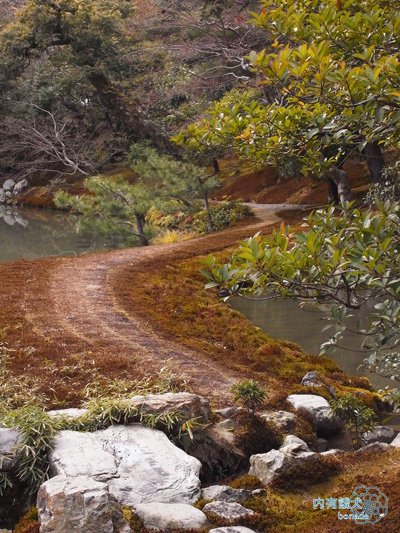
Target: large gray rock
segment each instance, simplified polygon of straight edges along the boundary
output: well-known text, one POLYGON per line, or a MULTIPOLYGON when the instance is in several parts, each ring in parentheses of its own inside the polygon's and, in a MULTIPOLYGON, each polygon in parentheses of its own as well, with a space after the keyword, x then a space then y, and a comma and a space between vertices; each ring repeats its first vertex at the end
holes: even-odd
POLYGON ((1 203, 5 202, 6 196, 5 197, 5 192, 1 187, 0 189, 0 203, 1 203))
POLYGON ((201 498, 207 500, 214 500, 230 502, 242 502, 251 497, 252 495, 252 491, 244 489, 235 489, 226 485, 214 485, 204 488, 201 492, 201 498))
POLYGON ((134 407, 138 407, 145 414, 164 414, 178 412, 186 419, 196 418, 200 418, 205 421, 209 419, 210 413, 210 406, 208 400, 201 396, 184 392, 177 393, 167 393, 158 395, 153 394, 142 396, 133 396, 129 402, 134 407))
POLYGON ((391 443, 391 446, 398 447, 400 448, 400 432, 391 443))
POLYGON ((22 442, 23 438, 22 434, 17 430, 9 428, 0 428, 0 471, 6 472, 11 470, 15 466, 15 462, 18 449, 22 442))
POLYGON ((97 533, 101 532, 108 533, 126 533, 130 531, 128 524, 124 524, 120 506, 109 494, 106 483, 101 483, 89 478, 80 476, 71 478, 57 476, 45 482, 40 488, 38 493, 37 504, 40 522, 40 533, 97 533))
POLYGON ((372 430, 367 432, 363 434, 363 439, 366 444, 370 444, 376 442, 391 443, 396 436, 397 432, 391 428, 386 426, 377 426, 372 430))
POLYGON ((14 190, 15 185, 15 181, 11 179, 7 179, 3 184, 3 189, 5 192, 14 190))
POLYGON ((320 456, 316 453, 311 451, 305 442, 293 435, 285 436, 284 444, 277 450, 271 450, 269 453, 253 455, 250 459, 250 467, 249 474, 257 476, 263 485, 267 486, 277 479, 282 475, 284 475, 300 466, 308 465, 313 466, 318 465, 321 461, 320 456))
POLYGON ((254 533, 256 532, 252 529, 247 528, 249 527, 237 526, 230 526, 226 527, 218 527, 214 529, 210 529, 209 533, 254 533))
POLYGON ((97 481, 107 481, 110 493, 122 504, 131 505, 154 502, 173 503, 193 503, 198 499, 200 492, 200 484, 199 475, 201 463, 171 443, 163 432, 136 425, 130 426, 112 426, 104 430, 91 433, 68 431, 61 431, 55 439, 53 450, 50 454, 51 475, 62 475, 66 477, 85 476, 97 481))
POLYGON ((315 430, 322 435, 331 435, 341 430, 341 423, 333 414, 327 400, 321 396, 308 394, 292 394, 286 400, 297 410, 303 410, 308 413, 310 417, 315 430))
POLYGON ((183 529, 194 530, 208 527, 208 520, 204 513, 198 509, 189 505, 181 503, 170 504, 164 503, 155 503, 151 504, 140 504, 135 506, 134 510, 137 515, 142 521, 147 528, 164 532, 179 529, 183 529))
POLYGON ((204 513, 216 516, 218 519, 225 520, 229 522, 244 520, 251 518, 257 515, 253 510, 247 509, 238 503, 232 503, 219 501, 215 501, 205 505, 203 509, 204 513))
POLYGON ((285 432, 290 431, 294 429, 296 424, 297 418, 295 414, 285 411, 270 411, 266 412, 260 412, 259 416, 268 422, 273 424, 278 427, 281 431, 285 432))

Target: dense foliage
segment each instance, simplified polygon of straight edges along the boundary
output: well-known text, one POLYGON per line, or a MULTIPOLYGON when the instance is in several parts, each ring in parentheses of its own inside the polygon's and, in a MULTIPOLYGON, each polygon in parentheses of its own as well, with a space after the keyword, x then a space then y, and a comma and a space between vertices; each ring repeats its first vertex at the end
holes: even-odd
POLYGON ((399 146, 400 95, 399 76, 400 18, 397 1, 335 0, 287 0, 283 1, 261 0, 262 10, 253 15, 253 24, 264 29, 270 48, 250 54, 249 61, 257 77, 258 94, 242 91, 233 103, 228 95, 212 107, 207 118, 187 128, 177 137, 177 141, 192 148, 218 144, 234 147, 242 156, 260 161, 283 161, 288 158, 297 162, 303 174, 322 175, 333 166, 341 165, 344 159, 354 152, 365 155, 374 181, 379 180, 383 166, 382 147, 399 146))
POLYGON ((356 331, 364 338, 362 348, 366 355, 365 364, 369 370, 399 381, 400 355, 400 203, 379 203, 374 210, 361 211, 350 206, 338 211, 333 207, 316 211, 307 218, 304 231, 292 232, 291 228, 283 226, 266 237, 256 236, 243 242, 233 254, 229 263, 221 264, 213 257, 206 261, 207 268, 204 272, 209 281, 208 287, 217 286, 229 293, 254 294, 260 297, 275 297, 279 296, 297 298, 304 302, 313 302, 317 307, 326 311, 326 317, 330 322, 325 329, 333 329, 333 333, 322 347, 322 352, 333 347, 345 350, 347 346, 341 341, 347 330, 356 331), (353 314, 361 310, 367 315, 366 325, 361 320, 354 323, 353 314))

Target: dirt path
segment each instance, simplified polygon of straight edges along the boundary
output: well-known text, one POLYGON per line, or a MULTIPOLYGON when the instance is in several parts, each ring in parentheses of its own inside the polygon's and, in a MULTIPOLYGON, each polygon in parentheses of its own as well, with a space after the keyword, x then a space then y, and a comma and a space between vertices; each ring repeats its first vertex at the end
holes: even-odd
POLYGON ((21 303, 27 320, 36 336, 55 341, 59 353, 75 351, 82 348, 93 353, 93 357, 105 357, 109 354, 127 357, 133 353, 137 365, 148 373, 159 370, 167 359, 176 371, 188 377, 194 388, 206 395, 223 397, 222 390, 226 394, 236 377, 213 362, 200 359, 199 353, 180 346, 163 338, 150 324, 128 312, 118 300, 112 288, 126 269, 142 269, 149 265, 161 264, 196 256, 223 249, 236 242, 282 220, 276 212, 284 206, 257 206, 252 206, 256 217, 242 224, 224 231, 193 240, 175 244, 118 250, 106 253, 98 253, 72 258, 60 258, 24 263, 28 278, 37 279, 36 285, 26 292, 21 303), (43 278, 39 279, 41 266, 45 266, 43 278))

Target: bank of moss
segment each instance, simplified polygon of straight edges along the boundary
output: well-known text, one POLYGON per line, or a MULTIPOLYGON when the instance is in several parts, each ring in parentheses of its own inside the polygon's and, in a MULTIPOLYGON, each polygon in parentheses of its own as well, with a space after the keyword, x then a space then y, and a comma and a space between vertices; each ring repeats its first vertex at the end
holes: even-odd
POLYGON ((291 342, 275 340, 253 325, 242 315, 225 304, 214 291, 204 289, 204 281, 200 273, 202 260, 196 258, 140 270, 136 267, 126 270, 115 282, 115 292, 123 307, 151 322, 163 336, 199 352, 199 357, 212 359, 239 376, 256 379, 265 387, 268 396, 267 406, 273 408, 288 408, 284 401, 289 393, 306 392, 300 385, 302 377, 309 371, 313 370, 318 372, 327 386, 318 389, 318 393, 330 399, 329 386, 333 386, 340 392, 347 392, 356 389, 367 403, 373 404, 378 398, 365 378, 347 376, 333 361, 325 357, 306 354, 299 346, 291 342))

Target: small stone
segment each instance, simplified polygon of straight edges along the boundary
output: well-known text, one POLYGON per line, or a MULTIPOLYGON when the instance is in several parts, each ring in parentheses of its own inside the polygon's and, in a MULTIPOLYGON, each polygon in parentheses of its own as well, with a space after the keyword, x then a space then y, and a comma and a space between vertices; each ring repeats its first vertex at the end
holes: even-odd
POLYGON ((257 514, 254 511, 247 509, 238 503, 231 503, 220 501, 217 501, 206 504, 203 509, 204 513, 217 516, 220 519, 228 521, 245 520, 253 517, 257 514))
POLYGON ((233 419, 227 418, 229 419, 222 420, 215 425, 224 430, 232 431, 237 427, 233 419))
POLYGON ((244 489, 235 489, 226 485, 215 485, 204 488, 201 493, 201 498, 207 500, 214 500, 230 502, 242 502, 251 497, 252 491, 244 489))
POLYGON ((7 179, 3 184, 3 189, 5 192, 14 190, 15 185, 15 181, 12 179, 7 179))
POLYGON ((219 415, 223 418, 230 418, 235 415, 239 412, 243 410, 243 407, 231 406, 221 409, 215 410, 215 413, 219 415))
POLYGON ((61 409, 48 411, 48 415, 54 418, 63 418, 74 419, 79 418, 83 416, 87 413, 87 409, 81 408, 83 409, 77 408, 71 408, 67 409, 61 409))
POLYGON ((14 194, 18 194, 19 193, 28 186, 28 182, 27 179, 24 178, 15 184, 13 191, 14 194))
POLYGON ((364 443, 369 444, 374 442, 378 442, 391 443, 396 435, 396 431, 389 427, 385 426, 377 426, 372 430, 364 433, 363 437, 364 443))
POLYGON ((159 503, 153 503, 149 504, 139 504, 134 507, 134 511, 144 524, 145 527, 150 529, 164 532, 179 529, 200 529, 208 526, 208 521, 206 515, 198 509, 190 505, 178 503, 173 504, 159 503))
POLYGON ((14 466, 19 446, 22 443, 23 437, 19 430, 8 428, 0 428, 0 471, 6 472, 11 470, 14 466))
POLYGON ((400 432, 391 443, 391 446, 398 447, 400 447, 400 432))
POLYGON ((374 442, 370 444, 369 444, 358 449, 355 451, 357 452, 372 451, 379 452, 388 450, 390 446, 391 445, 386 443, 380 442, 374 442))
POLYGON ((259 416, 268 422, 272 423, 278 427, 282 431, 290 431, 294 429, 296 424, 297 418, 295 414, 285 411, 270 411, 268 412, 261 412, 259 416))
POLYGON ((226 527, 218 527, 215 529, 210 529, 209 533, 257 533, 252 529, 247 528, 249 527, 237 526, 230 526, 226 527))
POLYGON ((209 401, 204 397, 186 392, 181 392, 177 393, 151 394, 143 396, 134 396, 130 398, 130 406, 139 408, 142 413, 147 414, 158 414, 179 413, 187 420, 194 418, 202 419, 204 421, 209 420, 211 411, 209 401))

